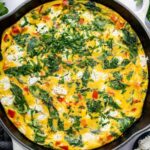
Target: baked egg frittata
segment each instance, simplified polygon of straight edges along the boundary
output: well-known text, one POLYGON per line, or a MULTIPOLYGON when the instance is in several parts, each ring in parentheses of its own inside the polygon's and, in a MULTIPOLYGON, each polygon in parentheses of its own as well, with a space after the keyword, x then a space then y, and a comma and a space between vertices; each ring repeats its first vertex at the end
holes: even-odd
POLYGON ((77 0, 59 0, 46 3, 32 10, 23 17, 16 23, 4 31, 1 41, 0 82, 0 100, 8 117, 18 129, 22 133, 30 140, 39 144, 53 149, 70 150, 87 150, 97 148, 109 143, 123 134, 123 132, 133 124, 141 115, 148 84, 148 75, 147 62, 142 45, 137 35, 127 21, 114 11, 100 4, 89 1, 77 0))

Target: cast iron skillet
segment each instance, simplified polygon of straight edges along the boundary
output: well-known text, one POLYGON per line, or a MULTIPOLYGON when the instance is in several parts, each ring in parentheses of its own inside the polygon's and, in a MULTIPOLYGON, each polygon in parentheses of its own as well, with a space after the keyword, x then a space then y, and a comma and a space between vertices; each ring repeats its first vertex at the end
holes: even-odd
MULTIPOLYGON (((94 1, 102 4, 112 9, 117 12, 131 24, 133 29, 135 30, 139 37, 143 45, 146 55, 150 60, 150 40, 141 22, 128 10, 121 5, 116 2, 112 0, 94 0, 94 1)), ((117 149, 122 146, 129 140, 139 132, 142 130, 146 129, 150 123, 150 92, 147 92, 147 94, 143 111, 142 117, 130 128, 124 133, 124 135, 113 142, 102 147, 97 149, 98 150, 110 150, 115 148, 117 149)), ((39 150, 48 149, 34 143, 27 139, 24 135, 20 133, 14 125, 10 122, 5 113, 3 108, 0 103, 0 121, 4 128, 9 134, 11 136, 17 140, 20 144, 24 146, 28 149, 32 149, 39 150)), ((0 40, 4 30, 8 27, 13 24, 18 20, 24 15, 32 9, 46 2, 51 0, 32 0, 28 2, 25 5, 15 12, 14 12, 10 15, 0 20, 0 40)), ((150 72, 150 62, 148 62, 148 69, 150 72)))

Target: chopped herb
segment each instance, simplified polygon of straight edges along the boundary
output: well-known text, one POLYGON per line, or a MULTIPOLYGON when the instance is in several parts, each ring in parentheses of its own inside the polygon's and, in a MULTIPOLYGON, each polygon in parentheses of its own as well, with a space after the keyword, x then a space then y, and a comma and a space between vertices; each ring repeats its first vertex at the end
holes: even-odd
POLYGON ((128 79, 126 80, 130 80, 132 78, 134 71, 130 71, 126 78, 128 79))
POLYGON ((96 6, 97 5, 93 2, 89 1, 90 2, 85 3, 85 7, 90 10, 95 11, 100 11, 100 8, 96 6))
POLYGON ((125 67, 127 65, 131 62, 130 61, 129 59, 124 59, 121 64, 121 66, 125 67))
POLYGON ((22 89, 20 87, 13 83, 11 83, 11 88, 10 89, 14 96, 15 96, 14 105, 17 109, 20 114, 23 114, 27 112, 28 110, 28 105, 24 96, 23 93, 22 89))
POLYGON ((114 69, 118 67, 119 65, 118 66, 119 60, 116 58, 112 58, 110 61, 106 59, 104 60, 103 64, 103 68, 106 69, 114 69))
POLYGON ((101 102, 97 100, 98 101, 91 100, 87 102, 87 107, 89 112, 93 113, 96 112, 100 112, 101 108, 101 102))
POLYGON ((120 72, 115 72, 114 71, 113 76, 116 80, 122 80, 122 74, 121 76, 120 72))
POLYGON ((1 2, 0 3, 0 16, 2 16, 8 13, 8 9, 9 8, 5 7, 5 4, 1 2))
POLYGON ((127 85, 123 83, 118 80, 112 80, 109 82, 109 86, 114 89, 117 90, 124 90, 127 86, 127 85))
POLYGON ((88 70, 87 69, 84 71, 81 81, 82 79, 82 83, 83 87, 86 87, 88 83, 90 76, 90 74, 88 70))
POLYGON ((14 39, 16 43, 24 48, 26 44, 26 43, 29 39, 30 34, 17 34, 18 35, 14 36, 14 39))
POLYGON ((69 144, 74 146, 83 147, 82 137, 81 136, 76 138, 75 136, 66 136, 65 139, 69 144))

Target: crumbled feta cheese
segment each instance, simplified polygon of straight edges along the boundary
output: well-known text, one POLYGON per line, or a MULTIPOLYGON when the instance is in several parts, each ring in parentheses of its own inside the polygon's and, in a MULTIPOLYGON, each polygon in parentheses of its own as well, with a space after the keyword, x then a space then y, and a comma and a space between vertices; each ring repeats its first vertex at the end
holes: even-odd
POLYGON ((101 128, 101 131, 108 131, 110 128, 110 124, 107 124, 101 128))
POLYGON ((40 120, 44 120, 48 117, 44 114, 39 114, 41 115, 38 115, 37 119, 40 120))
POLYGON ((96 71, 97 70, 93 70, 92 75, 91 73, 91 78, 95 81, 101 80, 99 79, 106 80, 108 77, 108 75, 104 73, 96 71))
POLYGON ((120 33, 122 32, 117 31, 119 30, 114 30, 112 33, 113 36, 117 37, 122 34, 120 33))
POLYGON ((149 58, 144 56, 146 55, 140 55, 140 62, 142 67, 145 67, 147 63, 148 59, 149 58))
POLYGON ((67 90, 64 88, 60 86, 55 86, 57 87, 54 87, 52 91, 54 95, 55 94, 62 95, 67 95, 67 90))
POLYGON ((29 85, 33 85, 34 84, 41 79, 39 78, 41 77, 30 77, 28 83, 29 85))
POLYGON ((14 100, 14 96, 10 95, 11 96, 6 96, 1 98, 1 102, 2 104, 7 106, 12 105, 14 100))
POLYGON ((116 117, 118 115, 118 111, 110 111, 109 114, 111 117, 116 117))
POLYGON ((98 136, 95 135, 91 133, 86 133, 82 135, 82 138, 83 142, 87 142, 91 141, 92 142, 96 142, 98 140, 98 136))
POLYGON ((56 133, 55 133, 53 137, 54 140, 58 141, 62 140, 62 134, 56 133))
POLYGON ((69 72, 68 74, 64 76, 64 80, 67 82, 70 82, 71 80, 71 76, 69 72))
POLYGON ((41 33, 42 34, 48 32, 48 27, 45 25, 47 24, 41 23, 37 25, 37 32, 41 33))
POLYGON ((6 90, 10 89, 10 85, 11 87, 10 82, 10 81, 8 77, 4 77, 4 78, 0 80, 0 87, 1 87, 5 90, 6 90))
POLYGON ((52 8, 51 7, 51 11, 50 15, 51 19, 56 18, 54 17, 58 17, 59 14, 60 16, 61 10, 55 10, 52 8))
POLYGON ((40 112, 43 112, 43 107, 41 105, 37 105, 37 103, 34 108, 36 110, 40 112))
POLYGON ((77 74, 78 79, 81 79, 83 75, 83 72, 81 71, 80 70, 77 74))
POLYGON ((93 21, 94 19, 94 18, 93 14, 87 11, 82 14, 83 18, 87 19, 89 21, 93 21))
POLYGON ((116 57, 119 61, 120 64, 123 60, 123 57, 119 56, 116 57))

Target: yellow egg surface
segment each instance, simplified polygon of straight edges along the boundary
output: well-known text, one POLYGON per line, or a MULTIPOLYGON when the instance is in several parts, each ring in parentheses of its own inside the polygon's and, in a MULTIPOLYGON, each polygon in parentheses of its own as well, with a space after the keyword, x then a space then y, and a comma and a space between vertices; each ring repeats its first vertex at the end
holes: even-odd
POLYGON ((148 75, 147 60, 141 43, 137 35, 127 21, 114 11, 100 4, 88 1, 64 0, 59 0, 46 3, 32 10, 24 16, 16 23, 4 31, 1 41, 0 81, 0 101, 3 106, 8 117, 18 129, 22 133, 29 139, 36 143, 53 149, 68 150, 88 150, 100 147, 114 140, 123 134, 141 115, 148 84, 148 75))

